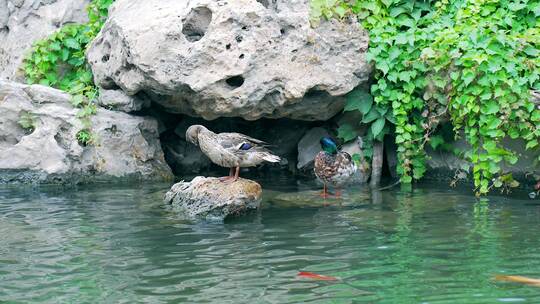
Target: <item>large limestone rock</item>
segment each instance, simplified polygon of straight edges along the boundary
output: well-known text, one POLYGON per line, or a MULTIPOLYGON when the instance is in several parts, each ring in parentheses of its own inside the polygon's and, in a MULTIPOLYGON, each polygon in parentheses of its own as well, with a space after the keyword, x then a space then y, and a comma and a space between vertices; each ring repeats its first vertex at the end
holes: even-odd
POLYGON ((262 190, 260 185, 253 181, 241 178, 234 182, 222 182, 217 178, 197 176, 190 182, 180 182, 174 185, 165 195, 165 202, 173 205, 175 209, 179 210, 190 218, 200 218, 212 220, 222 220, 229 216, 234 216, 241 215, 251 210, 259 209, 262 195, 262 190))
POLYGON ((123 180, 127 179, 164 180, 173 178, 171 172, 164 160, 158 137, 157 123, 153 118, 131 116, 124 113, 99 109, 97 115, 92 116, 92 130, 96 137, 95 145, 81 146, 76 139, 76 135, 83 127, 81 122, 76 116, 77 110, 70 105, 70 96, 64 92, 43 86, 35 85, 29 86, 0 80, 0 183, 9 182, 56 183, 72 183, 105 180, 123 180))
POLYGON ((90 0, 0 0, 0 79, 14 79, 16 76, 16 72, 22 61, 24 56, 29 50, 32 44, 36 41, 44 38, 64 25, 68 23, 83 23, 87 21, 87 15, 85 9, 90 0))
POLYGON ((342 109, 345 101, 342 96, 358 85, 367 82, 371 69, 364 58, 368 44, 368 35, 356 21, 327 21, 312 29, 309 20, 309 0, 279 0, 275 1, 237 0, 233 1, 199 0, 174 1, 166 0, 117 0, 110 10, 109 19, 87 53, 97 84, 106 89, 121 89, 129 95, 145 94, 171 112, 213 119, 220 117, 242 117, 248 120, 254 120, 262 117, 275 118, 285 117, 303 120, 327 120, 342 109))

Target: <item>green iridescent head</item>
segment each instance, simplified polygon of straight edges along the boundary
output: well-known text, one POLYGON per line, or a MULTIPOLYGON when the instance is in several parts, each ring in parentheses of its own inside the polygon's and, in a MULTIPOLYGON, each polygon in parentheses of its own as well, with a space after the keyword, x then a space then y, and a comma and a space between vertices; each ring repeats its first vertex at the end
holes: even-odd
POLYGON ((329 137, 323 137, 320 139, 320 143, 323 150, 324 151, 327 153, 332 154, 337 154, 338 151, 337 146, 333 139, 329 137))

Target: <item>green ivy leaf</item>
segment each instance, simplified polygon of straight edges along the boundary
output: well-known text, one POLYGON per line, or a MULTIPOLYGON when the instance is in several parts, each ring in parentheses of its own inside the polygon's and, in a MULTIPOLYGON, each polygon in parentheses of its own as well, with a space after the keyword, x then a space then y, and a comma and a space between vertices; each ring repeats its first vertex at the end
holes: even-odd
POLYGON ((61 46, 60 42, 56 41, 54 42, 49 45, 49 49, 53 51, 57 51, 61 50, 62 47, 61 46))
POLYGON ((345 15, 347 11, 346 10, 346 9, 340 6, 339 6, 335 8, 335 13, 341 18, 343 18, 345 15))
POLYGON ((64 62, 68 60, 70 53, 71 52, 67 49, 62 49, 61 54, 62 61, 64 61, 64 62))
POLYGON ((350 141, 354 139, 358 136, 357 131, 349 124, 342 124, 338 129, 338 137, 342 139, 346 142, 350 141))
POLYGON ((498 113, 500 108, 499 107, 499 106, 495 101, 491 100, 491 101, 484 103, 484 105, 482 107, 482 113, 487 114, 491 114, 498 113))
POLYGON ((526 7, 526 5, 525 3, 517 2, 512 2, 508 4, 508 8, 512 11, 518 11, 526 7))
POLYGON ((370 111, 364 116, 361 122, 364 123, 369 123, 375 120, 376 119, 380 118, 380 114, 379 111, 377 111, 376 107, 372 107, 370 111))
POLYGON ((380 118, 373 122, 371 126, 371 131, 373 135, 373 137, 377 137, 380 134, 384 127, 385 126, 386 118, 382 117, 380 117, 380 118))
POLYGON ((465 71, 462 75, 462 80, 465 86, 469 85, 474 79, 475 79, 476 75, 474 72, 470 71, 465 71))
POLYGON ((442 135, 435 135, 430 138, 429 143, 433 150, 437 149, 437 148, 445 143, 445 141, 442 135))
POLYGON ((401 176, 400 180, 402 182, 400 183, 406 184, 408 184, 412 183, 412 177, 410 176, 401 176))
POLYGON ((368 113, 371 108, 373 104, 373 97, 368 93, 363 90, 359 89, 355 89, 355 90, 348 94, 346 98, 347 102, 346 107, 345 105, 344 111, 352 111, 357 110, 363 114, 368 113))
POLYGON ((378 62, 376 63, 376 67, 380 70, 385 74, 387 74, 390 68, 387 62, 383 61, 382 62, 378 62))
POLYGON ((388 111, 385 115, 386 120, 387 120, 391 123, 395 125, 397 123, 394 115, 392 112, 393 111, 388 111))
POLYGON ((67 47, 72 49, 79 50, 81 47, 79 43, 76 39, 72 38, 67 38, 64 42, 64 43, 67 47))
POLYGON ((532 57, 535 57, 539 56, 540 51, 537 49, 531 46, 525 47, 523 51, 528 55, 532 57))
POLYGON ((490 118, 487 123, 487 127, 490 129, 494 129, 498 128, 501 124, 502 122, 499 118, 495 117, 490 117, 490 118))
POLYGON ((527 150, 530 149, 534 148, 538 146, 538 142, 537 140, 533 140, 528 142, 527 141, 526 148, 527 150))
POLYGON ((396 35, 395 40, 395 44, 399 45, 400 44, 406 44, 408 42, 408 38, 407 33, 400 33, 396 35))

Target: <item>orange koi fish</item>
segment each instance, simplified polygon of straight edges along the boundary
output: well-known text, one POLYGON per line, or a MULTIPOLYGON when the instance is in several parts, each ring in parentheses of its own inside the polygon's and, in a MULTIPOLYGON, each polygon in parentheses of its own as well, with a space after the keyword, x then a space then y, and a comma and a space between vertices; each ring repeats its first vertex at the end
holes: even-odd
POLYGON ((316 280, 329 281, 335 281, 339 280, 339 279, 335 277, 322 275, 310 272, 306 272, 302 271, 298 273, 298 275, 299 277, 312 279, 316 280))
POLYGON ((540 287, 540 279, 529 278, 527 277, 522 276, 506 275, 495 275, 495 280, 499 281, 512 282, 525 284, 537 287, 540 287))

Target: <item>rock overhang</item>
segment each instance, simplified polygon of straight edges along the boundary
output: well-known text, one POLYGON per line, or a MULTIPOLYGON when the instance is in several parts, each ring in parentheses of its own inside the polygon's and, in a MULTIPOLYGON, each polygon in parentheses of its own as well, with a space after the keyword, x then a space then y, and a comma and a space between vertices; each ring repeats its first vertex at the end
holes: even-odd
POLYGON ((171 113, 179 113, 211 119, 222 117, 241 117, 248 120, 263 118, 289 118, 303 120, 327 120, 342 110, 345 103, 344 95, 355 87, 368 81, 371 67, 365 58, 368 42, 368 35, 355 20, 322 22, 318 27, 312 28, 309 21, 309 1, 217 1, 205 0, 175 1, 158 0, 142 1, 117 0, 111 9, 109 18, 101 32, 92 44, 87 54, 97 85, 107 89, 120 89, 129 95, 144 94, 171 113))

